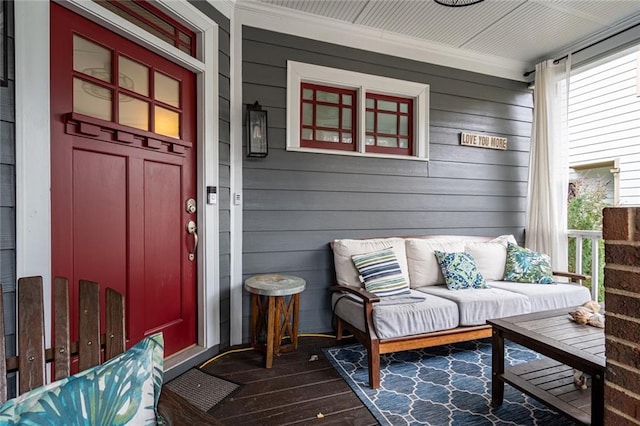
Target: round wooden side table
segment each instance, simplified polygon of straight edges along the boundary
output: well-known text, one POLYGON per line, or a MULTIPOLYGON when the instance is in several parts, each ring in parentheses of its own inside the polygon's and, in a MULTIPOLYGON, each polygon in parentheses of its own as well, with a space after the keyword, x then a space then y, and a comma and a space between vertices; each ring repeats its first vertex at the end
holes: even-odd
POLYGON ((251 295, 251 341, 254 348, 266 352, 266 368, 271 368, 273 364, 273 357, 285 352, 297 349, 298 344, 299 302, 300 293, 305 289, 306 283, 304 279, 292 275, 272 274, 263 274, 250 277, 245 282, 244 287, 251 295), (282 340, 289 336, 290 343, 282 345, 282 340))

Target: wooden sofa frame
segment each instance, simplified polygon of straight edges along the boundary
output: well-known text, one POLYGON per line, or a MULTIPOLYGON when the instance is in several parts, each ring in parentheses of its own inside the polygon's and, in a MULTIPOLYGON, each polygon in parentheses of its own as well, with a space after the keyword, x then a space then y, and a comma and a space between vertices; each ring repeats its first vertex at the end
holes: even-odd
MULTIPOLYGON (((437 346, 483 338, 492 337, 492 329, 491 325, 461 326, 451 329, 427 333, 394 338, 382 339, 377 336, 372 317, 374 303, 379 302, 380 298, 362 288, 340 285, 330 286, 330 291, 350 294, 358 298, 362 304, 365 328, 364 332, 336 315, 336 338, 339 342, 343 337, 345 328, 349 330, 367 350, 369 383, 372 389, 377 389, 380 385, 380 355, 395 352, 437 346)), ((553 275, 568 278, 571 282, 582 285, 582 281, 590 279, 590 276, 565 272, 554 272, 553 275)), ((401 238, 435 238, 422 236, 398 237, 401 238)), ((333 242, 329 244, 333 250, 333 242)), ((467 237, 477 239, 479 237, 467 237)))
MULTIPOLYGON (((17 288, 18 340, 17 356, 6 357, 6 348, 3 297, 0 297, 0 403, 4 403, 8 396, 7 373, 18 372, 18 395, 46 384, 46 363, 52 363, 53 380, 59 380, 71 375, 71 358, 78 356, 78 367, 80 371, 90 368, 114 357, 125 351, 125 318, 124 297, 118 292, 110 288, 105 289, 105 333, 100 334, 100 291, 98 283, 80 280, 78 308, 79 316, 79 341, 70 342, 69 303, 68 281, 64 278, 55 278, 52 289, 53 329, 53 347, 45 348, 43 289, 43 277, 27 277, 19 279, 17 288)), ((201 425, 222 424, 210 416, 164 386, 162 390, 158 407, 158 413, 164 425, 201 425)))

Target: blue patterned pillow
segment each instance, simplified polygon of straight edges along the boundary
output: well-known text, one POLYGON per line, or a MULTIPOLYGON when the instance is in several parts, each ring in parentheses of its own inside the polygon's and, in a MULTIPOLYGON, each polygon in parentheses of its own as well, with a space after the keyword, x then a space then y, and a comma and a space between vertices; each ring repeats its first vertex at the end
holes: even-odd
POLYGON ((401 269, 393 248, 388 248, 378 251, 352 256, 353 261, 360 274, 366 290, 379 296, 391 296, 401 294, 409 293, 409 285, 401 269))
POLYGON ((549 256, 532 250, 509 243, 507 249, 507 256, 504 280, 516 282, 550 284, 554 283, 552 270, 549 256))
POLYGON ((162 332, 147 337, 125 352, 101 365, 85 370, 77 374, 35 389, 8 401, 0 407, 0 425, 24 424, 37 425, 43 424, 68 425, 131 425, 156 424, 157 418, 156 410, 163 379, 163 361, 164 345, 162 332))
POLYGON ((434 251, 436 257, 442 271, 447 287, 451 290, 457 290, 469 288, 476 289, 488 288, 484 278, 479 271, 471 254, 464 252, 457 252, 449 253, 438 251, 434 251))

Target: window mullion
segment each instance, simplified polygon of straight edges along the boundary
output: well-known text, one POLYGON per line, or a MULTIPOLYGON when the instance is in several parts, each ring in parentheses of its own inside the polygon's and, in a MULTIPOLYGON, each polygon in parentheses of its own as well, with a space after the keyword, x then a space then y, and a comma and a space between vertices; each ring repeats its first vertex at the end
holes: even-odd
POLYGON ((366 91, 364 87, 360 86, 357 91, 358 95, 357 113, 358 115, 357 138, 357 146, 356 150, 361 153, 366 153, 366 91))

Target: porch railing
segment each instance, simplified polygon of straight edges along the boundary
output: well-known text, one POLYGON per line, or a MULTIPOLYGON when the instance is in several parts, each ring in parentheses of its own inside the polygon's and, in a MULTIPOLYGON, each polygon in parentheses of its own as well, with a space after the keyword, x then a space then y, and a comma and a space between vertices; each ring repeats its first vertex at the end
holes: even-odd
POLYGON ((575 273, 586 273, 591 275, 591 292, 593 300, 600 302, 599 290, 600 282, 599 272, 600 270, 599 243, 602 239, 602 231, 596 230, 568 230, 567 233, 569 239, 574 238, 576 243, 575 264, 575 273), (583 271, 583 240, 590 240, 591 244, 591 271, 583 271))

